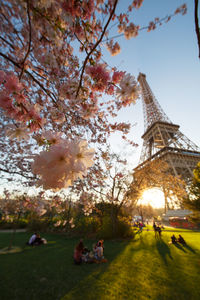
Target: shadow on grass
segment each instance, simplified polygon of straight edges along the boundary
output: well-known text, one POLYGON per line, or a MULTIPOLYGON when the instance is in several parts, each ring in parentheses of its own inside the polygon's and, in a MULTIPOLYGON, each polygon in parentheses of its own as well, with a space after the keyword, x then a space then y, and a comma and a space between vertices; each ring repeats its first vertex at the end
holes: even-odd
POLYGON ((184 252, 188 252, 184 249, 186 249, 193 253, 197 253, 196 252, 192 247, 187 244, 186 244, 174 243, 176 244, 171 244, 173 245, 180 250, 184 252))
POLYGON ((180 250, 184 252, 186 252, 186 251, 181 244, 177 243, 173 244, 171 245, 173 245, 180 250))
POLYGON ((165 243, 162 239, 158 239, 160 240, 156 240, 156 245, 158 252, 160 256, 163 260, 166 265, 168 264, 167 259, 167 258, 171 258, 169 259, 173 260, 173 257, 172 257, 169 245, 165 243))
MULTIPOLYGON (((0 259, 1 268, 0 271, 0 278, 2 272, 3 278, 3 287, 1 290, 1 295, 2 299, 18 299, 22 300, 33 299, 41 300, 45 299, 52 300, 56 300, 60 299, 65 295, 77 289, 77 293, 80 293, 79 288, 81 282, 82 288, 89 288, 95 285, 96 282, 100 282, 100 279, 107 270, 114 259, 122 253, 130 241, 105 241, 105 256, 108 260, 108 263, 100 264, 83 264, 80 266, 74 265, 72 257, 74 248, 78 241, 77 239, 67 239, 64 237, 46 235, 48 244, 34 247, 26 246, 23 252, 10 255, 4 255, 4 258, 0 259), (18 275, 20 272, 20 279, 18 275)), ((17 244, 22 246, 27 239, 25 234, 17 235, 17 244)), ((95 242, 92 240, 85 240, 83 244, 90 246, 95 242)), ((7 239, 5 239, 5 246, 7 243, 7 239)))
POLYGON ((188 250, 193 253, 197 253, 196 252, 192 247, 187 244, 184 244, 183 247, 184 247, 188 250))

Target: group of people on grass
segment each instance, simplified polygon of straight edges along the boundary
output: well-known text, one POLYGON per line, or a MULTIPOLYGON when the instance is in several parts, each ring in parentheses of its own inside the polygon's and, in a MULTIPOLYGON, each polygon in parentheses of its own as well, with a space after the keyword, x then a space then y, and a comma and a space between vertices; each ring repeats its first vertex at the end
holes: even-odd
POLYGON ((155 234, 155 237, 157 237, 157 236, 161 237, 162 229, 164 229, 164 227, 160 225, 158 225, 154 222, 153 221, 153 226, 155 234))
POLYGON ((181 243, 179 244, 186 245, 186 243, 183 237, 179 234, 179 236, 177 239, 176 236, 173 234, 171 237, 171 243, 174 244, 181 243))
POLYGON ((133 225, 133 227, 135 227, 139 228, 139 232, 142 232, 143 227, 145 227, 145 224, 141 222, 137 221, 135 221, 133 225))
POLYGON ((39 233, 35 232, 30 238, 28 242, 27 241, 27 245, 32 246, 38 246, 43 244, 47 244, 47 240, 43 238, 41 238, 39 233))
POLYGON ((82 262, 89 263, 96 263, 107 262, 107 261, 104 257, 104 249, 103 240, 99 240, 96 244, 93 244, 93 248, 91 252, 87 247, 84 246, 83 241, 82 239, 81 239, 74 249, 74 253, 73 257, 75 265, 76 264, 81 264, 82 262))
MULTIPOLYGON (((170 245, 171 244, 175 244, 179 243, 183 245, 186 245, 186 243, 183 237, 179 234, 178 238, 176 238, 174 234, 171 237, 170 245)), ((160 225, 161 226, 157 225, 154 221, 153 223, 153 226, 155 234, 155 237, 159 236, 160 237, 161 237, 162 229, 164 229, 164 227, 160 225)))
MULTIPOLYGON (((74 249, 73 260, 74 258, 74 263, 79 265, 83 262, 88 263, 96 263, 107 262, 107 261, 104 257, 104 244, 103 246, 104 241, 103 240, 99 240, 96 244, 93 244, 92 251, 85 247, 82 239, 81 239, 74 249)), ((43 238, 41 238, 39 234, 36 231, 30 238, 28 242, 26 243, 30 246, 38 246, 43 244, 47 244, 47 240, 43 238)), ((170 242, 171 244, 175 244, 179 243, 185 245, 186 245, 186 243, 183 237, 179 234, 178 238, 176 238, 174 234, 171 236, 171 240, 170 242)), ((155 233, 155 237, 157 236, 161 237, 161 233, 163 228, 162 226, 158 226, 154 221, 153 226, 155 233)))

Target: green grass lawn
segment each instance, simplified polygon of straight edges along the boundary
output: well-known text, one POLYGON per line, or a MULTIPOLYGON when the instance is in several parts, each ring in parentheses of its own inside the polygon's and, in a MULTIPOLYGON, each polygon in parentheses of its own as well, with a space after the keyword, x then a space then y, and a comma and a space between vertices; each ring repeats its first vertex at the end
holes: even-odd
MULTIPOLYGON (((43 300, 92 299, 96 300, 113 299, 135 299, 140 300, 153 299, 160 300, 164 299, 175 300, 200 300, 200 233, 186 230, 180 232, 188 243, 185 247, 168 244, 172 232, 167 229, 162 232, 162 239, 155 239, 154 231, 145 231, 140 234, 137 234, 135 239, 127 241, 105 241, 105 256, 108 260, 108 263, 100 264, 91 264, 78 266, 73 264, 72 255, 74 246, 78 240, 76 239, 66 239, 64 236, 47 234, 43 235, 48 241, 47 245, 36 247, 25 247, 22 252, 6 254, 0 254, 0 300, 13 300, 17 299, 24 300, 45 299, 43 300)), ((19 247, 23 247, 29 236, 27 233, 16 233, 15 245, 19 247)), ((0 233, 0 250, 9 244, 10 233, 0 233)), ((90 248, 94 242, 93 240, 85 240, 85 245, 90 248)), ((178 235, 179 231, 175 230, 175 234, 178 235)))

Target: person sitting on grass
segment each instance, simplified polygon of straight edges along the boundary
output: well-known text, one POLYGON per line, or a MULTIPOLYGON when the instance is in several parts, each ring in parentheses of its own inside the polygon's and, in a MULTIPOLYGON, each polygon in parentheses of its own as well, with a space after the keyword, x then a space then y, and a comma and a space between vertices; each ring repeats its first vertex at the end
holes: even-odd
POLYGON ((88 263, 90 260, 89 256, 90 250, 86 247, 85 246, 82 252, 82 261, 86 263, 88 263))
POLYGON ((103 249, 104 251, 102 241, 99 241, 97 245, 93 250, 94 250, 94 258, 99 262, 104 258, 103 253, 103 249))
POLYGON ((34 240, 33 245, 37 245, 35 246, 46 244, 47 243, 46 239, 40 237, 40 234, 36 234, 36 239, 34 240))
POLYGON ((83 240, 81 239, 79 243, 76 246, 74 250, 74 254, 73 259, 74 257, 74 262, 75 264, 80 265, 82 262, 82 258, 84 247, 83 240))
POLYGON ((172 244, 176 244, 177 242, 177 240, 174 234, 171 236, 171 242, 172 244))
POLYGON ((183 237, 179 234, 178 241, 178 242, 182 244, 186 244, 186 243, 183 237))
POLYGON ((47 243, 46 239, 39 237, 41 236, 37 233, 34 233, 30 238, 28 242, 26 244, 30 246, 36 246, 44 244, 48 244, 47 243))
POLYGON ((37 236, 37 233, 34 233, 30 238, 27 244, 31 246, 33 246, 37 236))

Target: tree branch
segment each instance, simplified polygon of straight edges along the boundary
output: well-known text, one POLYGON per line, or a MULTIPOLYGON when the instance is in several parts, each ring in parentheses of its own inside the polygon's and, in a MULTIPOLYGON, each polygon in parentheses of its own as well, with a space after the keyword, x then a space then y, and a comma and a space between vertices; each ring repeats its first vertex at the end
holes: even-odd
POLYGON ((105 34, 107 28, 115 12, 116 7, 118 2, 118 0, 115 0, 115 2, 113 8, 113 9, 107 22, 102 32, 100 39, 99 39, 91 50, 86 57, 84 63, 83 62, 83 67, 81 73, 80 79, 79 81, 79 85, 77 90, 76 97, 78 96, 80 89, 82 85, 82 80, 86 65, 90 56, 94 51, 100 43, 102 40, 105 34))
POLYGON ((197 38, 199 53, 199 59, 200 57, 200 31, 198 17, 198 0, 195 0, 195 29, 197 38))
POLYGON ((11 171, 4 169, 0 168, 0 171, 6 173, 11 174, 9 175, 15 174, 19 175, 27 179, 35 179, 35 177, 30 177, 32 176, 25 175, 22 173, 15 171, 11 171))
POLYGON ((0 35, 0 39, 1 39, 6 43, 14 50, 15 50, 15 48, 11 43, 6 40, 1 36, 0 35))
POLYGON ((30 13, 30 5, 29 0, 27 0, 27 13, 28 17, 29 29, 29 36, 28 49, 26 54, 21 64, 22 64, 22 69, 19 77, 19 81, 22 77, 24 72, 25 62, 30 52, 31 48, 32 32, 31 24, 30 13))
MULTIPOLYGON (((53 102, 57 105, 56 101, 55 100, 44 86, 28 71, 26 70, 23 71, 28 74, 33 80, 34 81, 42 88, 42 91, 43 89, 45 93, 51 98, 53 102)), ((21 64, 16 62, 11 58, 5 55, 4 53, 0 52, 0 56, 4 57, 7 60, 11 62, 13 63, 11 64, 13 64, 20 69, 22 69, 22 68, 21 64)))

